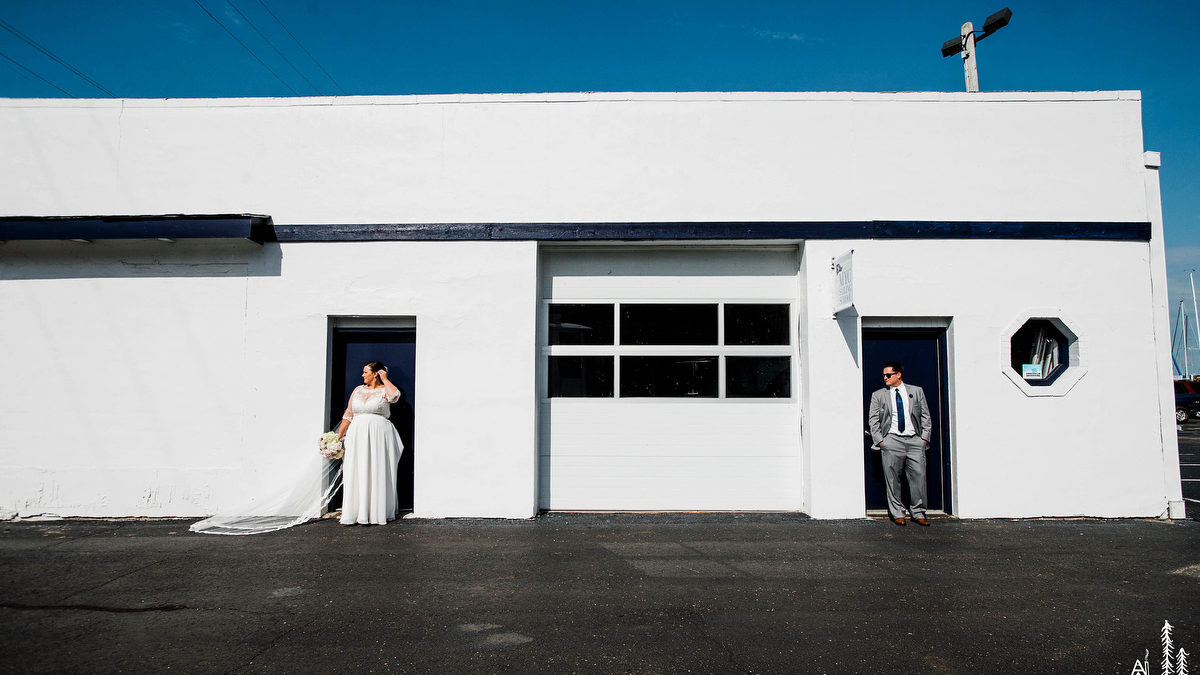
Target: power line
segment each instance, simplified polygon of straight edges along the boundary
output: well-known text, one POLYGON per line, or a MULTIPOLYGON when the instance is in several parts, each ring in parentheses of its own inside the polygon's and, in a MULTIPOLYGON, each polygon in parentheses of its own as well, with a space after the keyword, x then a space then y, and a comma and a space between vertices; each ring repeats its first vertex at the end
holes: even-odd
POLYGON ((46 84, 61 92, 71 98, 78 98, 65 90, 49 81, 49 80, 23 65, 3 52, 0 52, 0 57, 4 58, 31 75, 37 78, 46 84))
POLYGON ((0 19, 0 26, 53 60, 93 86, 102 91, 111 97, 116 98, 115 94, 71 65, 6 22, 0 19))
POLYGON ((345 90, 321 64, 304 46, 271 9, 265 4, 264 0, 258 0, 259 4, 266 10, 293 40, 329 79, 343 95, 348 94, 345 90))
POLYGON ((253 57, 257 61, 289 90, 295 95, 299 96, 298 92, 289 85, 242 41, 223 23, 200 3, 199 0, 193 0, 196 5, 215 22, 253 57))
POLYGON ((274 45, 270 39, 265 36, 249 18, 230 0, 225 0, 226 3, 274 50, 276 54, 288 64, 296 74, 300 76, 317 94, 321 94, 320 90, 274 45))

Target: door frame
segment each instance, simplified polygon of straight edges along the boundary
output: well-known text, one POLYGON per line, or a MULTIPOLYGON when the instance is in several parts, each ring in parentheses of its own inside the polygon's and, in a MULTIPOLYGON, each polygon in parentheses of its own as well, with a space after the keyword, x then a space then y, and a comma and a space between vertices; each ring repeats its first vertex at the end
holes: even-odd
MULTIPOLYGON (((326 376, 325 380, 326 422, 344 408, 345 403, 334 401, 332 396, 334 387, 335 335, 339 330, 386 331, 411 331, 413 335, 413 347, 415 352, 418 346, 416 338, 417 323, 415 316, 398 316, 328 315, 326 335, 326 376)), ((415 473, 415 461, 416 431, 415 427, 416 409, 415 393, 416 383, 415 362, 417 357, 414 353, 414 380, 411 394, 414 420, 413 437, 406 447, 402 456, 399 470, 403 472, 406 465, 413 467, 410 471, 413 479, 413 512, 416 506, 415 473)), ((335 500, 340 500, 340 488, 335 500)))
MULTIPOLYGON (((957 511, 956 505, 958 492, 955 472, 956 460, 955 454, 957 445, 954 441, 954 421, 955 410, 952 372, 954 367, 953 347, 953 323, 951 317, 862 317, 860 329, 860 352, 864 334, 871 330, 920 331, 937 331, 937 338, 940 355, 939 364, 941 371, 939 381, 940 418, 939 431, 943 440, 941 474, 943 489, 944 510, 930 510, 930 512, 953 516, 957 511)), ((865 371, 867 366, 864 359, 861 367, 865 371)), ((864 382, 868 381, 864 372, 864 382)))

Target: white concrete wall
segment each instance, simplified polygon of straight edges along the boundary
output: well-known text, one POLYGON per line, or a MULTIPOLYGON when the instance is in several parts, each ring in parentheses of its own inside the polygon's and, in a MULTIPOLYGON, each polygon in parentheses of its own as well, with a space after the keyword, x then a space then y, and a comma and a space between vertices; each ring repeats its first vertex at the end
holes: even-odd
MULTIPOLYGON (((961 517, 1098 516, 1158 516, 1166 511, 1163 474, 1169 471, 1161 441, 1161 415, 1147 244, 1134 242, 890 241, 809 241, 805 249, 809 307, 800 354, 809 375, 809 394, 804 403, 805 452, 809 454, 809 512, 818 518, 863 516, 862 377, 843 327, 856 335, 858 321, 836 322, 829 315, 832 280, 826 261, 852 247, 855 252, 855 299, 861 319, 950 317, 953 332, 950 382, 954 397, 952 441, 956 514, 961 517), (1086 374, 1062 397, 1029 397, 1001 372, 1007 367, 1001 341, 1011 323, 1029 314, 1060 317, 1078 335, 1086 374)), ((865 363, 873 388, 883 364, 865 363)))
MULTIPOLYGON (((0 216, 261 213, 280 223, 842 220, 1154 221, 1158 235, 1157 186, 1145 177, 1138 92, 951 94, 590 94, 139 101, 1 100, 0 216)), ((106 515, 197 515, 256 485, 266 485, 293 452, 309 452, 322 422, 327 315, 363 314, 416 317, 418 332, 418 515, 529 516, 535 508, 537 251, 534 243, 410 243, 269 245, 139 242, 24 244, 0 244, 0 376, 0 507, 27 513, 106 515)), ((958 514, 966 517, 1016 515, 1158 515, 1173 497, 1159 408, 1166 396, 1158 348, 1170 341, 1152 312, 1151 266, 1161 267, 1161 247, 1135 243, 1004 241, 809 241, 799 277, 803 505, 817 517, 861 517, 860 377, 854 357, 858 323, 829 320, 829 257, 854 247, 859 308, 865 316, 952 317, 958 514), (1000 373, 999 332, 1030 309, 1062 311, 1094 367, 1064 398, 1028 398, 1000 373), (995 431, 996 409, 1013 411, 1022 427, 995 431)))
MULTIPOLYGON (((205 514, 215 498, 228 498, 249 486, 254 466, 263 460, 263 450, 246 446, 248 386, 258 374, 250 371, 243 344, 247 337, 246 286, 263 256, 256 245, 174 246, 159 242, 80 244, 66 242, 21 244, 8 242, 0 255, 0 303, 4 316, 0 339, 0 508, 26 514, 118 516, 205 514)), ((287 442, 272 445, 266 454, 282 452, 287 442)), ((312 365, 322 370, 323 357, 312 365)))
POLYGON ((328 316, 415 316, 417 324, 416 516, 530 517, 536 511, 535 396, 533 379, 537 294, 535 243, 304 244, 291 246, 186 242, 12 243, 4 244, 0 291, 6 326, 0 333, 0 368, 6 383, 0 396, 4 432, 0 433, 0 507, 26 515, 204 515, 247 494, 274 492, 290 465, 316 451, 315 438, 324 431, 328 316))
POLYGON ((651 221, 919 219, 948 220, 1145 220, 1139 94, 1135 92, 1084 93, 884 94, 810 93, 580 94, 188 100, 0 100, 0 148, 4 148, 0 216, 254 212, 273 216, 278 223, 651 221))
MULTIPOLYGON (((1159 152, 1145 152, 1146 169, 1144 173, 1147 214, 1152 226, 1152 235, 1149 248, 1153 319, 1155 340, 1154 345, 1157 359, 1159 407, 1165 412, 1174 409, 1173 372, 1169 310, 1167 304, 1168 290, 1163 229, 1163 218, 1158 171, 1160 163, 1159 152)), ((1163 489, 1168 504, 1167 515, 1171 518, 1187 518, 1182 489, 1176 429, 1174 419, 1167 419, 1164 413, 1160 420, 1161 453, 1163 489)))

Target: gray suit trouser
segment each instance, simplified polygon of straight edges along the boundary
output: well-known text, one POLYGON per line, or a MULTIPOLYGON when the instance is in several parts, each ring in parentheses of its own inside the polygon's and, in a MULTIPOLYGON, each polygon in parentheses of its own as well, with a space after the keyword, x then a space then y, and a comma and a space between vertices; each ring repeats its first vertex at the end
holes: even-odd
POLYGON ((924 518, 926 510, 926 443, 919 435, 905 437, 889 434, 881 442, 881 457, 885 479, 885 489, 889 513, 892 518, 905 517, 905 508, 901 500, 900 474, 903 469, 909 488, 911 503, 908 509, 914 518, 924 518))

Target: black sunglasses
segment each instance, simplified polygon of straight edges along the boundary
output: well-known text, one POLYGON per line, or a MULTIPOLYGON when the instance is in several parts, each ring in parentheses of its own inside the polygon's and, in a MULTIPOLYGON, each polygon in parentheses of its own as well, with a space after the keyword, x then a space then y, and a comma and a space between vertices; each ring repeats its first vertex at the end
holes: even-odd
POLYGON ((895 375, 897 375, 900 373, 894 372, 892 373, 883 373, 883 379, 887 379, 895 375))

